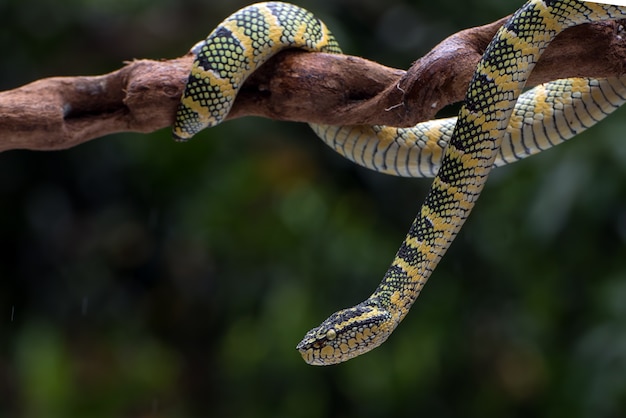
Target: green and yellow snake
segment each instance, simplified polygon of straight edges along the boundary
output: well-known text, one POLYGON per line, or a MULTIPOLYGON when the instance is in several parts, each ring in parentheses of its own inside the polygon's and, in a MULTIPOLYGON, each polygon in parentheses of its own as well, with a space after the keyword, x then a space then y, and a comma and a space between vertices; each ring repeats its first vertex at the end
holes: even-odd
MULTIPOLYGON (((512 162, 564 141, 597 122, 622 104, 626 97, 626 78, 558 80, 521 94, 526 81, 541 53, 557 34, 569 27, 584 23, 626 18, 626 8, 572 0, 530 0, 512 16, 491 41, 476 69, 457 119, 426 122, 415 127, 400 129, 378 126, 339 127, 311 125, 317 134, 335 150, 357 163, 381 172, 404 176, 436 176, 429 193, 383 280, 371 296, 357 306, 335 312, 319 326, 309 331, 297 347, 306 362, 315 365, 335 364, 357 356, 382 344, 408 312, 430 275, 464 223, 475 203, 493 166, 512 162)), ((295 48, 341 54, 336 42, 324 24, 307 11, 290 4, 271 2, 248 6, 228 17, 207 38, 192 49, 196 56, 174 123, 173 134, 175 139, 184 141, 203 129, 220 123, 228 113, 239 89, 250 74, 281 49, 295 48)))

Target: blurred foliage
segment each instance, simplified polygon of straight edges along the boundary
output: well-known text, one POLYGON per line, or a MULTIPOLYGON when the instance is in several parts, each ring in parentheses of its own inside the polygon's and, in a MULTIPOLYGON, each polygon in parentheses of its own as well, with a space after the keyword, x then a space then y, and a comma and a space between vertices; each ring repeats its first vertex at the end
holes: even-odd
MULTIPOLYGON (((294 347, 304 333, 334 311, 364 299, 378 284, 429 187, 429 180, 392 178, 360 169, 331 152, 303 125, 248 118, 225 123, 182 145, 171 141, 169 132, 114 135, 62 152, 9 151, 0 155, 0 417, 184 417, 371 417, 375 416, 482 417, 622 417, 626 415, 626 144, 622 141, 626 123, 622 110, 570 143, 493 173, 477 208, 405 321, 382 348, 338 367, 318 368, 304 364, 294 347)), ((4 57, 0 72, 0 88, 9 89, 45 76, 104 73, 118 68, 126 59, 178 57, 245 1, 182 0, 3 0, 0 4, 0 45, 4 57)), ((492 0, 442 1, 304 0, 300 4, 316 12, 336 32, 345 50, 386 64, 405 68, 440 40, 459 29, 496 20, 522 4, 492 0)))

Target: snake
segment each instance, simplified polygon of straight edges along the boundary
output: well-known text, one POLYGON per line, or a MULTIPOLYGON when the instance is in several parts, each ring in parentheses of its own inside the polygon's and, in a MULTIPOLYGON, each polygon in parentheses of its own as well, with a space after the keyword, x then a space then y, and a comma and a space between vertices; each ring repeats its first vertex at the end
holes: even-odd
MULTIPOLYGON (((442 121, 429 121, 412 128, 332 126, 310 124, 315 132, 331 147, 353 161, 374 170, 402 176, 435 176, 431 187, 403 242, 379 285, 369 297, 355 306, 337 311, 307 333, 296 347, 307 364, 328 365, 344 362, 380 346, 398 326, 416 300, 426 282, 467 219, 494 165, 513 162, 564 141, 592 125, 621 105, 625 98, 623 78, 598 79, 580 78, 550 82, 523 93, 524 86, 539 57, 556 35, 569 27, 591 22, 626 18, 626 8, 575 0, 529 0, 508 19, 490 42, 476 68, 457 117, 442 121)), ((337 54, 342 54, 337 42, 324 23, 302 8, 282 2, 268 2, 247 6, 228 17, 205 39, 192 48, 195 58, 176 113, 172 131, 175 141, 185 141, 204 129, 221 123, 227 115, 241 86, 252 72, 279 51, 290 48, 337 54)))

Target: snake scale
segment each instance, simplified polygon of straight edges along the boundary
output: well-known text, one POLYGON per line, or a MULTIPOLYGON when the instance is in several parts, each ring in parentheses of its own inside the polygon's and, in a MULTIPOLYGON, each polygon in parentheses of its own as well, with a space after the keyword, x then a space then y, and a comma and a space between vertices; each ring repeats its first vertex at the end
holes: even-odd
MULTIPOLYGON (((503 25, 490 43, 476 69, 457 118, 423 123, 413 128, 399 129, 381 126, 345 127, 311 125, 317 134, 335 150, 357 163, 381 172, 405 176, 435 176, 430 191, 384 278, 370 297, 353 307, 338 311, 307 333, 297 347, 306 362, 315 365, 335 364, 367 352, 383 343, 406 315, 429 277, 466 220, 476 201, 494 164, 509 163, 564 141, 597 122, 622 104, 626 96, 625 79, 569 79, 552 82, 521 94, 527 79, 542 52, 557 34, 569 27, 584 23, 626 18, 626 8, 574 0, 530 0, 503 25)), ((247 77, 260 65, 283 48, 295 48, 332 53, 342 53, 337 43, 324 24, 304 9, 286 3, 270 2, 248 6, 228 17, 207 38, 192 49, 196 56, 174 123, 173 135, 176 140, 186 140, 204 128, 217 125, 226 117, 238 91, 247 77)))
MULTIPOLYGON (((521 95, 516 104, 494 163, 494 168, 515 162, 564 142, 600 121, 617 109, 626 101, 626 76, 599 79, 589 78, 573 78, 557 80, 537 86, 521 95)), ((434 177, 439 169, 444 152, 453 131, 457 117, 424 122, 410 128, 396 128, 385 126, 348 126, 310 125, 313 130, 324 142, 341 155, 360 165, 378 172, 405 177, 434 177)))

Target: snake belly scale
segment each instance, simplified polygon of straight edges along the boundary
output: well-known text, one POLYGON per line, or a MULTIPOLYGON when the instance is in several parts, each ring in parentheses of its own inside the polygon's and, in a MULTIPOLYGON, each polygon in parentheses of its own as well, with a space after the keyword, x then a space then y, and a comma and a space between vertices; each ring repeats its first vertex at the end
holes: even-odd
MULTIPOLYGON (((311 126, 325 142, 348 158, 376 170, 398 175, 417 176, 436 175, 429 193, 384 278, 371 296, 356 306, 338 311, 307 333, 297 347, 306 362, 315 365, 335 364, 357 356, 382 344, 405 316, 432 272, 464 223, 480 194, 494 162, 509 163, 563 141, 591 125, 622 104, 625 97, 623 79, 587 82, 588 86, 608 82, 612 93, 600 100, 582 86, 574 87, 571 103, 535 107, 540 94, 530 93, 515 106, 533 66, 549 42, 565 28, 594 21, 618 19, 626 16, 626 8, 569 0, 530 0, 512 16, 491 41, 476 69, 457 119, 433 126, 420 132, 383 127, 339 127, 311 126), (572 115, 569 104, 586 100, 600 103, 601 112, 590 113, 590 117, 572 115), (551 108, 553 112, 549 118, 522 117, 521 122, 511 115, 544 114, 526 108, 528 101, 536 108, 551 108), (411 148, 431 161, 427 170, 410 155, 411 148), (396 143, 379 157, 377 153, 365 151, 369 148, 379 150, 396 143), (413 145, 402 137, 413 135, 413 145), (507 143, 501 146, 508 131, 507 143)), ((233 14, 192 51, 197 54, 174 122, 173 135, 176 140, 186 140, 201 130, 220 123, 228 113, 238 90, 249 74, 278 51, 289 47, 333 53, 341 53, 336 42, 324 24, 307 11, 287 3, 271 2, 249 6, 233 14)), ((564 97, 564 88, 555 83, 545 85, 564 97)), ((581 81, 564 81, 570 88, 581 81)))

